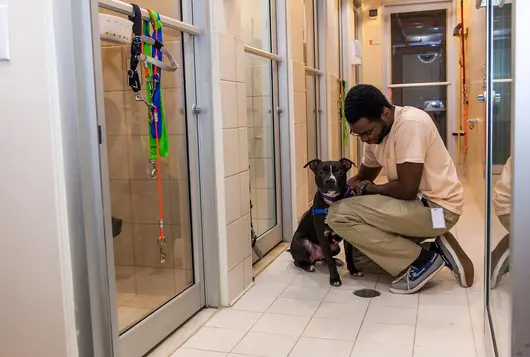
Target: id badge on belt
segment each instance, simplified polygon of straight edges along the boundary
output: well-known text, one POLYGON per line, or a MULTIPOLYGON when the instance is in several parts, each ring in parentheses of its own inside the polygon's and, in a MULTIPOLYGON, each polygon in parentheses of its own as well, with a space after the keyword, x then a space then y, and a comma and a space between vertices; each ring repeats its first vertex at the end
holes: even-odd
POLYGON ((446 227, 443 208, 430 208, 431 213, 432 225, 434 229, 445 229, 446 227))

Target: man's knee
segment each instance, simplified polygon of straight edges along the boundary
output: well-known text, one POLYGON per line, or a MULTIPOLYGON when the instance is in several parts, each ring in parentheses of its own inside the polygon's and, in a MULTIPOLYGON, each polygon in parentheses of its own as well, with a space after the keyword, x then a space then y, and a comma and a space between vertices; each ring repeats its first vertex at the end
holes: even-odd
POLYGON ((335 203, 328 208, 327 223, 330 228, 334 231, 340 231, 344 227, 349 227, 357 221, 357 216, 352 206, 347 204, 343 201, 335 203))

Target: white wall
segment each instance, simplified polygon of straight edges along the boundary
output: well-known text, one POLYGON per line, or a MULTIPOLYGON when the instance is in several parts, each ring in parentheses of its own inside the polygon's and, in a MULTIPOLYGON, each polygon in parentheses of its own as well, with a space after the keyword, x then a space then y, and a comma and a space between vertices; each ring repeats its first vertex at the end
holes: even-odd
POLYGON ((77 355, 75 335, 76 331, 73 315, 73 296, 69 266, 70 258, 66 223, 61 138, 60 117, 57 110, 58 91, 55 82, 56 61, 54 51, 51 7, 53 0, 0 0, 0 5, 8 4, 11 45, 11 62, 0 62, 0 101, 3 138, 0 142, 0 153, 4 160, 0 184, 0 284, 1 288, 0 309, 0 356, 50 356, 57 357, 77 355))

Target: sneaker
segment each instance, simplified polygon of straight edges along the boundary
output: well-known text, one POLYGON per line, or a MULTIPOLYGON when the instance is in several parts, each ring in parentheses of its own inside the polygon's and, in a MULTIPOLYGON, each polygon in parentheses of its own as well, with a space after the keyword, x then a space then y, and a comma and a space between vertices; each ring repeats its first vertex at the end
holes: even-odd
POLYGON ((491 288, 495 289, 500 283, 509 271, 509 255, 510 257, 509 245, 510 241, 509 234, 503 237, 496 247, 492 252, 491 257, 491 288))
POLYGON ((418 291, 438 273, 445 265, 444 261, 438 253, 434 253, 430 260, 420 269, 411 265, 406 272, 406 273, 399 277, 390 284, 390 292, 396 294, 412 294, 418 291))
POLYGON ((453 273, 459 285, 465 288, 471 287, 473 285, 474 277, 474 267, 472 262, 459 244, 454 236, 449 232, 448 232, 443 235, 437 237, 434 243, 434 250, 441 255, 447 266, 453 273))

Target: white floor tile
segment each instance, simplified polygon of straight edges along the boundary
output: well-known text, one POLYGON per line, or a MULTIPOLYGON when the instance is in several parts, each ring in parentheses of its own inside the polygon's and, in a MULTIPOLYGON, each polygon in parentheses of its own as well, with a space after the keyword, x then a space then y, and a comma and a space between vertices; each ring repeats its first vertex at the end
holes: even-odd
POLYGON ((353 294, 353 291, 344 289, 336 289, 332 288, 327 294, 324 299, 324 301, 328 302, 341 303, 357 305, 368 306, 371 299, 358 297, 353 294))
POLYGON ((364 322, 361 328, 357 341, 373 343, 380 343, 392 345, 397 345, 412 346, 414 342, 414 335, 415 327, 408 325, 387 324, 379 323, 372 323, 364 322))
POLYGON ((261 317, 253 327, 251 331, 254 332, 275 334, 295 336, 300 336, 309 322, 310 318, 311 317, 305 316, 284 315, 267 313, 261 317))
POLYGON ((289 298, 307 300, 322 301, 330 289, 329 287, 324 288, 318 287, 311 287, 294 285, 290 285, 290 286, 286 288, 280 296, 283 298, 289 298))
POLYGON ((460 326, 456 325, 454 326, 417 326, 415 340, 415 346, 430 347, 431 349, 440 348, 445 348, 449 345, 460 348, 464 350, 467 348, 474 348, 474 343, 472 330, 470 326, 460 326))
POLYGON ((196 350, 184 348, 181 348, 171 355, 170 357, 225 357, 228 355, 225 353, 200 350, 196 350))
POLYGON ((340 320, 320 318, 313 317, 303 333, 304 337, 320 338, 325 339, 341 340, 354 342, 360 329, 362 320, 340 320))
POLYGON ((231 309, 223 309, 218 312, 205 326, 241 330, 248 331, 258 320, 261 317, 262 313, 257 312, 243 311, 231 309))
MULTIPOLYGON (((449 356, 454 357, 474 357, 476 352, 475 351, 472 344, 467 344, 462 346, 454 345, 451 347, 436 347, 414 346, 414 353, 413 357, 445 357, 449 356)), ((452 341, 447 341, 447 345, 452 344, 452 341)))
POLYGON ((250 332, 238 343, 238 345, 233 349, 232 353, 247 355, 265 357, 287 357, 298 339, 297 336, 278 335, 250 332))
POLYGON ((418 307, 418 302, 419 294, 404 295, 394 294, 388 292, 384 292, 380 291, 381 293, 380 297, 373 298, 370 304, 372 305, 383 306, 406 307, 418 307))
POLYGON ((426 284, 422 289, 420 294, 445 294, 466 295, 466 289, 461 287, 453 278, 451 281, 441 280, 433 280, 426 284))
POLYGON ((461 326, 459 325, 471 326, 471 322, 469 309, 466 307, 452 307, 428 305, 422 305, 420 297, 420 305, 418 311, 418 320, 417 324, 420 326, 461 326))
POLYGON ((283 298, 278 298, 270 307, 267 312, 271 313, 291 315, 304 316, 312 316, 315 312, 319 306, 320 302, 316 301, 295 299, 283 298))
POLYGON ((245 331, 224 329, 211 327, 204 327, 200 330, 184 344, 183 348, 197 349, 221 352, 230 352, 242 338, 245 334, 245 331))
POLYGON ((301 286, 321 288, 330 288, 329 278, 329 274, 322 274, 318 272, 310 273, 306 272, 302 272, 296 276, 290 285, 296 285, 301 286))
POLYGON ((254 294, 261 296, 265 296, 276 297, 280 296, 283 291, 287 288, 288 284, 286 283, 268 281, 266 282, 255 282, 253 286, 249 291, 249 293, 251 292, 254 294))
POLYGON ((323 318, 337 320, 360 321, 364 318, 368 306, 360 305, 346 304, 326 302, 322 302, 322 304, 318 308, 314 316, 318 318, 323 318))
POLYGON ((333 340, 302 337, 295 346, 289 357, 321 357, 325 356, 342 357, 349 357, 350 354, 353 347, 353 342, 333 340))
POLYGON ((272 296, 268 296, 260 295, 259 292, 255 293, 251 290, 242 297, 236 303, 233 307, 233 309, 247 311, 261 312, 265 312, 273 303, 278 297, 272 296))
POLYGON ((425 294, 421 293, 419 298, 419 302, 420 306, 433 306, 441 308, 443 307, 464 308, 468 308, 468 303, 467 296, 459 294, 454 295, 446 294, 425 294))
POLYGON ((373 343, 357 342, 354 347, 351 357, 413 357, 413 346, 390 345, 373 343))
POLYGON ((352 277, 347 270, 341 274, 342 286, 337 288, 335 286, 331 289, 346 289, 350 290, 367 289, 373 289, 376 287, 376 283, 378 278, 376 275, 369 275, 361 277, 352 277))
POLYGON ((383 323, 398 324, 409 325, 416 326, 417 311, 417 307, 404 307, 398 308, 390 306, 373 305, 369 307, 364 321, 367 322, 383 323))

